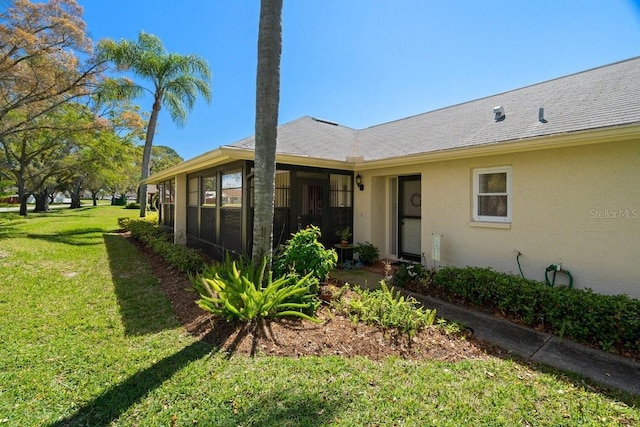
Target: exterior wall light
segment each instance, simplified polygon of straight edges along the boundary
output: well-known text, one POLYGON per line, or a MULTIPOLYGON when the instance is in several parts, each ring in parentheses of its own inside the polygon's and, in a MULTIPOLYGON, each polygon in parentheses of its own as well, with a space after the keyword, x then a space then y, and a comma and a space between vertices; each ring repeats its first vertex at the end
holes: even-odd
POLYGON ((362 178, 360 174, 358 173, 355 178, 355 182, 361 192, 362 191, 364 190, 364 184, 362 184, 362 178))

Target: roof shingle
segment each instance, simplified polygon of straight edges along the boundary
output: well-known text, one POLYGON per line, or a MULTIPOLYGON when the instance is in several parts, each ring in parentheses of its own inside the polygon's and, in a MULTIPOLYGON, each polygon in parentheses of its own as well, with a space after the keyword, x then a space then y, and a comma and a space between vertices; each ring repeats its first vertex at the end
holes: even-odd
MULTIPOLYGON (((365 161, 405 156, 454 149, 609 127, 640 123, 640 56, 631 59, 491 96, 359 130, 335 124, 306 116, 278 127, 277 152, 324 159, 345 161, 347 156, 363 156, 365 161), (495 106, 503 106, 506 118, 495 122, 493 111, 495 106), (538 120, 538 108, 544 108, 545 124, 538 120)), ((253 136, 230 145, 239 148, 254 149, 255 140, 253 136)))

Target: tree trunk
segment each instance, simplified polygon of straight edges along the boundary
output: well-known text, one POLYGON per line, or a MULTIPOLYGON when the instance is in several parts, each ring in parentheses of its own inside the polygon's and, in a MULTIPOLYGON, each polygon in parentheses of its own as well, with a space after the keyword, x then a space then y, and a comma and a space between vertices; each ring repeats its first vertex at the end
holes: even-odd
MULTIPOLYGON (((145 143, 143 151, 143 155, 141 171, 141 180, 144 181, 149 176, 150 166, 150 162, 153 140, 157 123, 158 116, 161 108, 162 92, 155 93, 155 98, 150 117, 146 135, 145 143)), ((147 187, 146 183, 142 183, 139 188, 138 198, 140 205, 140 217, 146 217, 147 197, 147 187)))
POLYGON ((81 178, 77 178, 73 185, 71 192, 71 202, 70 209, 76 209, 81 207, 81 203, 80 196, 82 185, 83 179, 81 178))
POLYGON ((33 193, 33 195, 35 198, 35 207, 33 212, 49 212, 49 206, 55 199, 56 190, 56 186, 50 185, 45 185, 41 190, 33 193))
POLYGON ((20 194, 19 192, 20 208, 19 215, 22 216, 26 217, 28 213, 27 208, 27 201, 30 195, 31 194, 20 194))
POLYGON ((91 190, 91 194, 93 203, 93 206, 96 207, 97 205, 97 197, 98 191, 95 191, 91 190))
POLYGON ((33 212, 47 212, 49 209, 49 202, 50 200, 48 188, 46 187, 39 191, 33 194, 35 198, 35 207, 33 212))
POLYGON ((273 229, 277 134, 280 82, 280 64, 282 45, 282 0, 261 0, 259 28, 256 103, 255 146, 255 164, 254 185, 255 189, 252 260, 255 265, 260 265, 264 257, 271 259, 273 243, 273 229))
POLYGON ((19 215, 25 217, 28 215, 27 206, 27 201, 30 195, 26 190, 25 186, 25 182, 21 175, 15 174, 16 182, 18 188, 18 192, 19 200, 20 204, 19 215))

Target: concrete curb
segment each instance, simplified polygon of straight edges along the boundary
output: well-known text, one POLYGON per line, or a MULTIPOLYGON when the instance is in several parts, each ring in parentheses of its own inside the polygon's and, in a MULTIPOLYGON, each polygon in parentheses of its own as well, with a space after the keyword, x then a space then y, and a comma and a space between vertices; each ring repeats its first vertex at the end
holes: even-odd
POLYGON ((621 390, 636 395, 640 395, 640 364, 629 359, 556 337, 550 334, 533 330, 490 315, 470 310, 430 297, 402 290, 403 294, 412 296, 427 308, 435 308, 439 316, 463 324, 473 332, 476 337, 496 345, 512 353, 537 363, 541 363, 561 370, 579 374, 607 387, 621 390))

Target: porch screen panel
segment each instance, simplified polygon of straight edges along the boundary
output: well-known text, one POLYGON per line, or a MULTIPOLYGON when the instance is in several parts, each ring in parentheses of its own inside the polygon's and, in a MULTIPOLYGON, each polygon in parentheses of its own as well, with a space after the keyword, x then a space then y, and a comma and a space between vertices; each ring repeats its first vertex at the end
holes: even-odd
POLYGON ((169 205, 164 205, 163 211, 164 213, 164 225, 168 227, 173 228, 174 227, 175 213, 175 208, 173 204, 169 205))
POLYGON ((289 208, 274 208, 274 213, 273 244, 275 248, 283 244, 290 239, 291 235, 290 210, 289 208))
POLYGON ((207 208, 203 207, 201 210, 200 231, 199 235, 200 239, 204 240, 208 242, 215 243, 216 241, 216 236, 215 232, 216 228, 216 208, 207 208))
POLYGON ((242 197, 243 193, 242 182, 242 171, 232 171, 222 174, 221 182, 222 186, 221 191, 221 206, 229 208, 242 208, 242 197))
MULTIPOLYGON (((276 248, 285 243, 290 237, 291 195, 291 174, 289 170, 276 170, 275 182, 274 205, 273 240, 273 247, 276 248)), ((254 178, 249 178, 250 203, 251 203, 249 212, 248 235, 250 240, 249 245, 252 246, 254 206, 255 206, 255 193, 254 178)), ((251 171, 253 174, 254 170, 252 167, 251 171)))
POLYGON ((187 227, 187 234, 193 236, 198 236, 198 216, 199 194, 199 178, 196 176, 188 179, 187 186, 187 191, 188 195, 187 200, 187 219, 186 223, 187 227))
POLYGON ((216 207, 217 203, 217 185, 216 176, 202 176, 201 195, 201 202, 202 206, 216 207))
POLYGON ((331 174, 330 177, 330 220, 331 226, 330 239, 337 242, 338 238, 335 232, 349 227, 353 229, 352 225, 353 215, 352 201, 353 195, 353 178, 351 175, 331 174))
POLYGON ((290 171, 286 170, 276 170, 275 185, 274 206, 273 241, 273 247, 276 248, 280 245, 285 243, 290 237, 290 226, 291 186, 290 171))
POLYGON ((164 191, 161 193, 162 199, 162 214, 161 216, 162 220, 161 224, 168 227, 172 228, 174 227, 175 205, 174 207, 175 184, 175 180, 171 180, 163 183, 162 187, 164 191))
POLYGON ((349 175, 330 174, 330 203, 331 207, 352 207, 352 177, 349 175))
POLYGON ((277 208, 281 208, 290 207, 290 191, 291 187, 290 178, 290 171, 276 171, 275 183, 274 206, 277 208))
POLYGON ((198 236, 198 206, 187 206, 187 234, 193 236, 198 236))
POLYGON ((193 177, 188 180, 188 200, 187 202, 188 206, 198 206, 198 184, 199 180, 198 177, 193 177))
POLYGON ((240 209, 222 209, 221 212, 220 244, 224 249, 240 252, 242 249, 241 239, 242 223, 242 215, 240 209))
POLYGON ((158 201, 157 199, 158 207, 158 216, 159 214, 158 222, 159 224, 163 224, 163 214, 162 209, 163 211, 164 190, 164 184, 160 183, 159 185, 158 183, 158 201))
POLYGON ((218 244, 222 246, 225 250, 242 251, 242 216, 243 182, 241 170, 233 170, 221 174, 220 214, 220 234, 218 244))

